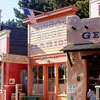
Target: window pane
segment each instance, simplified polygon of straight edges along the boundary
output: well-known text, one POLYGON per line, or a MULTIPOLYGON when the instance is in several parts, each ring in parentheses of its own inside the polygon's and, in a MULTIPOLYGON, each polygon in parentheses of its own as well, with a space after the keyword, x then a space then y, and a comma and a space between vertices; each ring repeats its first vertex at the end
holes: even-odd
POLYGON ((59 80, 65 79, 64 78, 64 65, 61 64, 59 67, 59 80))
POLYGON ((51 78, 51 67, 48 67, 48 78, 51 78))
POLYGON ((55 91, 55 79, 52 79, 52 91, 55 91))
POLYGON ((38 71, 38 75, 39 79, 43 79, 43 67, 39 67, 38 71))
POLYGON ((53 66, 49 66, 48 69, 48 91, 51 91, 49 92, 53 91, 52 92, 55 91, 55 67, 53 66))
POLYGON ((39 67, 33 67, 33 87, 32 92, 35 94, 43 94, 43 67, 41 66, 39 67))
POLYGON ((33 83, 32 85, 33 89, 32 87, 32 93, 37 93, 37 68, 35 67, 33 67, 32 78, 33 83))
POLYGON ((55 74, 54 65, 52 68, 52 78, 55 78, 55 74))
POLYGON ((33 69, 33 79, 37 80, 36 79, 37 77, 37 68, 35 66, 33 69))
POLYGON ((51 86, 51 82, 52 84, 51 79, 48 79, 48 91, 52 91, 51 86))
POLYGON ((43 67, 41 65, 38 69, 38 92, 39 94, 43 94, 43 67))
POLYGON ((59 87, 58 91, 59 89, 59 94, 65 94, 66 92, 66 78, 67 72, 66 74, 67 70, 66 67, 62 64, 60 64, 58 69, 59 75, 59 87))

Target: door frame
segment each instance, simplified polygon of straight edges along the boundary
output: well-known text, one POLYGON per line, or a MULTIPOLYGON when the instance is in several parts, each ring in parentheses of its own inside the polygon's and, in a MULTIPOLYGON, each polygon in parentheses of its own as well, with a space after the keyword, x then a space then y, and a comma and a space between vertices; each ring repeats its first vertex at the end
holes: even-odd
POLYGON ((87 96, 87 92, 89 91, 89 66, 88 62, 91 61, 100 61, 100 59, 94 59, 96 58, 93 59, 92 57, 91 59, 87 59, 87 89, 86 96, 86 100, 89 100, 87 96))

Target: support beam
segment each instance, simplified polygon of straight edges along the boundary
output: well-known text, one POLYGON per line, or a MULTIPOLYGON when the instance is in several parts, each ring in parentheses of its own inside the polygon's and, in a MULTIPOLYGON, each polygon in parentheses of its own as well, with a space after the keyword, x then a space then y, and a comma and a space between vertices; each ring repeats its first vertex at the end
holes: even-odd
POLYGON ((72 63, 69 52, 67 52, 68 59, 70 63, 71 68, 72 67, 72 63))

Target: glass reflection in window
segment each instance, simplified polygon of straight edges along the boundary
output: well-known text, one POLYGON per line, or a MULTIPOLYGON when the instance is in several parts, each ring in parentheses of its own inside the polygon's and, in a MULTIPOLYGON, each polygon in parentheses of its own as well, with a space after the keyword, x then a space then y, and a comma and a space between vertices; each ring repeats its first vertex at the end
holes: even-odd
POLYGON ((33 74, 32 72, 33 76, 33 80, 32 78, 33 82, 32 87, 33 87, 32 89, 32 93, 37 94, 43 94, 43 67, 41 66, 39 67, 33 67, 33 74))

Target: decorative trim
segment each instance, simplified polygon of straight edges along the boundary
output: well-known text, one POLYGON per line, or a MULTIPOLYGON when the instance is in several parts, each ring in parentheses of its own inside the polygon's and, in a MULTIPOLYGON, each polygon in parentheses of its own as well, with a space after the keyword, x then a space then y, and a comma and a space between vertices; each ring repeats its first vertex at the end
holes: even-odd
POLYGON ((26 56, 15 55, 9 54, 5 54, 3 58, 3 61, 8 63, 12 63, 25 64, 29 64, 29 58, 26 56))

